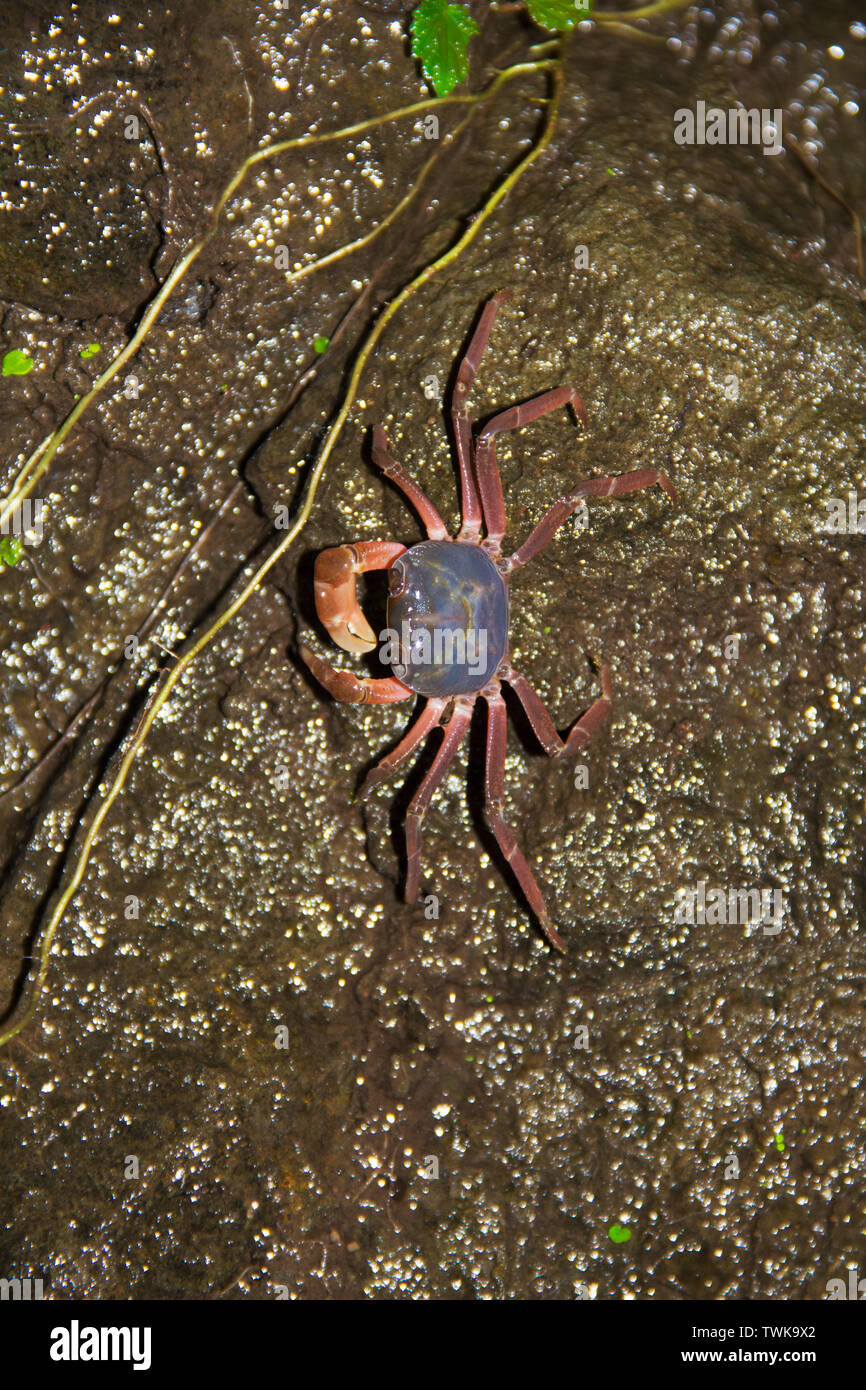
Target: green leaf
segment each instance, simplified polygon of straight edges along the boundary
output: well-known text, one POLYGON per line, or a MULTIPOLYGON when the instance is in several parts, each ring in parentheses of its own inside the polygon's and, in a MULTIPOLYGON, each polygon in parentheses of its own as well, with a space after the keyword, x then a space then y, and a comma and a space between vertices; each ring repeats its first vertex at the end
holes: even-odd
POLYGON ((313 343, 314 351, 318 354, 323 354, 328 348, 330 340, 327 336, 317 336, 313 343))
POLYGON ((631 1232, 629 1228, 618 1223, 614 1223, 609 1229, 608 1233, 611 1240, 616 1244, 627 1242, 631 1239, 631 1232))
POLYGON ((447 96, 457 83, 464 82, 468 74, 468 59, 467 52, 469 39, 480 31, 476 21, 463 7, 444 0, 424 0, 413 13, 411 27, 413 56, 420 61, 425 78, 430 82, 439 96, 447 96))
POLYGON ((4 355, 2 367, 2 376, 15 375, 23 375, 29 373, 32 369, 34 364, 24 351, 18 349, 14 349, 4 355))
POLYGON ((3 536, 0 540, 0 565, 6 565, 13 567, 18 564, 23 555, 24 545, 20 538, 3 536))
POLYGON ((86 360, 100 352, 101 349, 99 344, 91 343, 81 350, 80 355, 81 358, 86 360))
POLYGON ((588 18, 591 12, 593 0, 526 0, 529 13, 533 21, 539 26, 551 31, 571 30, 577 23, 588 18))

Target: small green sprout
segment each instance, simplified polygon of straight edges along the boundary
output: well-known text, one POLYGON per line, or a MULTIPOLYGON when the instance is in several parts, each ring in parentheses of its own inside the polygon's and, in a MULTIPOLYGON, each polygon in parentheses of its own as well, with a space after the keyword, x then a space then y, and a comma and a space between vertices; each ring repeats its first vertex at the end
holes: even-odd
POLYGON ((462 6, 449 3, 445 0, 425 0, 413 12, 410 28, 413 56, 420 61, 424 76, 432 85, 438 96, 447 96, 458 83, 465 81, 468 75, 468 44, 471 37, 480 32, 478 23, 462 6))
POLYGON ((0 540, 0 566, 14 567, 20 562, 24 552, 24 543, 20 538, 11 536, 2 536, 0 540))
POLYGON ((100 344, 91 343, 81 350, 80 356, 84 361, 98 354, 101 350, 100 344))
POLYGON ((317 354, 323 354, 328 348, 330 340, 327 336, 317 336, 315 339, 313 344, 314 350, 317 354))
MULTIPOLYGON (((448 96, 457 84, 466 81, 468 74, 468 44, 471 37, 480 32, 478 24, 462 5, 451 3, 447 0, 422 0, 413 13, 410 28, 412 39, 412 54, 420 63, 424 77, 430 82, 438 96, 448 96)), ((526 0, 526 7, 533 22, 552 32, 568 31, 591 14, 594 0, 526 0)))
POLYGON ((550 31, 564 31, 572 29, 576 24, 589 17, 592 7, 592 0, 527 0, 527 8, 532 19, 537 25, 550 31))
POLYGON ((614 1243, 619 1244, 627 1242, 631 1239, 631 1232, 629 1228, 617 1222, 610 1226, 608 1233, 609 1237, 614 1243))
POLYGON ((23 350, 13 349, 4 355, 2 369, 3 376, 14 375, 23 375, 29 373, 33 367, 33 362, 23 350))

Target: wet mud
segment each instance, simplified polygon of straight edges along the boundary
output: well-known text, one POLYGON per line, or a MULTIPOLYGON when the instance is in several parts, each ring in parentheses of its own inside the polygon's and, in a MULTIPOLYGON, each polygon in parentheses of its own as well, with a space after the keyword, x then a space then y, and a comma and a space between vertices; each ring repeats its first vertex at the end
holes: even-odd
MULTIPOLYGON (((462 256, 409 299, 373 352, 305 530, 258 591, 199 657, 168 700, 106 821, 57 938, 37 1020, 0 1052, 0 1273, 43 1277, 55 1298, 823 1298, 828 1280, 864 1263, 864 796, 866 792, 866 539, 849 523, 866 491, 864 297, 852 217, 826 184, 863 210, 866 34, 851 5, 825 15, 795 3, 764 17, 736 3, 655 23, 656 43, 596 29, 573 36, 555 137, 462 256), (339 707, 315 687, 297 656, 301 640, 334 657, 312 607, 312 559, 322 547, 362 538, 421 539, 415 518, 368 457, 375 422, 450 524, 458 523, 455 471, 442 402, 481 303, 507 284, 515 293, 498 318, 472 400, 476 420, 563 382, 581 390, 590 428, 556 413, 500 441, 510 549, 576 481, 648 466, 671 474, 680 506, 657 490, 590 504, 512 584, 512 654, 564 730, 597 696, 602 662, 613 671, 613 716, 575 765, 542 757, 516 707, 508 736, 507 811, 569 949, 562 959, 545 946, 483 820, 483 717, 426 816, 420 903, 402 903, 402 814, 424 766, 363 802, 352 799, 363 772, 402 735, 412 707, 339 707), (681 145, 672 138, 677 109, 736 103, 784 110, 787 131, 820 165, 822 185, 789 147, 681 145), (731 919, 729 893, 774 894, 765 924, 731 919), (722 887, 728 921, 692 901, 722 887), (841 498, 847 529, 829 525, 841 498)), ((159 674, 252 573, 299 494, 365 333, 391 296, 450 243, 540 131, 545 78, 509 83, 450 146, 416 202, 368 247, 287 288, 277 248, 296 266, 370 230, 402 196, 432 150, 419 117, 282 157, 254 171, 128 371, 88 411, 45 475, 45 539, 0 576, 2 711, 0 1000, 15 1000, 34 940, 159 674), (132 657, 123 654, 197 538, 204 537, 132 657), (88 717, 58 749, 56 739, 88 701, 88 717)), ((246 155, 266 141, 339 127, 423 96, 406 44, 404 5, 209 5, 28 9, 4 20, 3 115, 16 134, 3 171, 2 351, 26 351, 35 369, 1 378, 8 479, 112 357, 246 155)), ((474 88, 545 37, 513 15, 475 4, 474 88)), ((442 107, 440 140, 467 112, 442 107)))

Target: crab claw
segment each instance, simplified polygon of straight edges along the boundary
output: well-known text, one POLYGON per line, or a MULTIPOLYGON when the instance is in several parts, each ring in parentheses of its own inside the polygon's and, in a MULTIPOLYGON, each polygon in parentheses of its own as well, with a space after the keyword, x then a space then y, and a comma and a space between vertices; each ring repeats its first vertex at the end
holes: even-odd
POLYGON ((358 604, 356 593, 356 573, 389 568, 396 558, 405 552, 406 547, 397 542, 369 541, 323 550, 317 557, 314 568, 314 588, 317 613, 335 643, 346 651, 364 654, 373 651, 377 645, 376 636, 358 604))
POLYGON ((338 701, 346 703, 358 703, 381 704, 411 699, 412 692, 394 677, 382 678, 359 677, 349 671, 335 669, 316 655, 307 646, 301 645, 299 652, 301 658, 319 683, 338 701))
POLYGON ((342 546, 324 550, 316 558, 314 570, 314 588, 317 613, 334 642, 343 649, 353 653, 368 653, 376 647, 375 635, 357 602, 356 591, 356 574, 358 570, 358 557, 353 546, 342 546))
POLYGON ((405 552, 406 547, 395 542, 373 541, 326 549, 317 556, 314 569, 315 604, 319 618, 337 645, 348 652, 365 654, 373 651, 377 644, 375 635, 358 603, 356 593, 356 574, 377 569, 387 569, 397 557, 405 552))

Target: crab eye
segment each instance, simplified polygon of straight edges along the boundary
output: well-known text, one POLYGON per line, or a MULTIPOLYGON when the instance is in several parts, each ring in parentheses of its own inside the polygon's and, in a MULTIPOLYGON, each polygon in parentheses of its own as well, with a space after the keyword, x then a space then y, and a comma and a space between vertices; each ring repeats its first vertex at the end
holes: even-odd
POLYGON ((396 596, 403 593, 406 587, 406 581, 405 568, 401 560, 397 559, 393 564, 388 571, 388 583, 389 593, 396 596))

